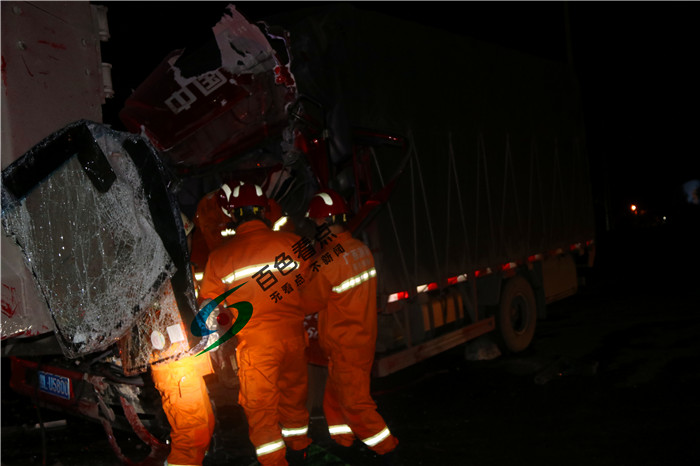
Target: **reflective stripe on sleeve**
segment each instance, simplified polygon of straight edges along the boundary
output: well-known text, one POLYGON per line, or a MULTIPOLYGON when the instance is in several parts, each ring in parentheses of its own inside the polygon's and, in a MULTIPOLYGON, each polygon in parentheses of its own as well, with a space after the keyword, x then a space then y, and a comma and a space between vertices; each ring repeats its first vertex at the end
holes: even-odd
POLYGON ((274 267, 275 263, 261 263, 263 264, 254 265, 245 267, 238 269, 226 276, 221 279, 222 282, 226 284, 230 284, 237 280, 251 277, 261 269, 267 266, 274 267))
POLYGON ((281 449, 285 447, 284 441, 280 439, 281 440, 274 441, 260 446, 256 448, 256 456, 260 456, 274 452, 281 449))
POLYGON ((336 293, 341 293, 347 291, 347 290, 359 285, 364 282, 369 280, 371 278, 376 276, 376 271, 374 267, 359 274, 344 281, 339 285, 333 287, 332 291, 336 293))
POLYGON ((387 426, 384 429, 375 435, 368 438, 362 440, 366 445, 370 447, 375 446, 391 435, 391 434, 387 426))
POLYGON ((328 427, 329 433, 332 435, 347 434, 352 434, 352 430, 351 429, 347 424, 342 424, 344 425, 336 425, 330 426, 328 427))
POLYGON ((308 432, 308 426, 303 426, 305 427, 293 428, 282 428, 281 431, 283 437, 289 437, 306 435, 308 432))

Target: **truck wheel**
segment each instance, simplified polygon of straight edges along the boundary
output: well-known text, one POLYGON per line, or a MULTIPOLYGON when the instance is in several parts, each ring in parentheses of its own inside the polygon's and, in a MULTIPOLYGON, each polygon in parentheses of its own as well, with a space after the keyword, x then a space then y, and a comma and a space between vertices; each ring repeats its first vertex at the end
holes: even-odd
POLYGON ((515 276, 507 281, 503 289, 500 304, 496 314, 496 320, 497 334, 504 350, 511 352, 520 352, 527 348, 533 339, 536 323, 536 303, 533 290, 528 281, 520 276, 515 276))

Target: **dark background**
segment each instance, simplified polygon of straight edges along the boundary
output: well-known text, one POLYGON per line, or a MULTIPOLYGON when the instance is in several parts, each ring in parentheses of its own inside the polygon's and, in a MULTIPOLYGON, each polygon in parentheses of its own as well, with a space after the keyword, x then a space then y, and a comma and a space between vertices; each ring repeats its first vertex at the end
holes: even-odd
MULTIPOLYGON (((581 86, 587 130, 587 142, 599 227, 603 232, 630 222, 629 204, 635 203, 648 213, 646 223, 673 220, 683 199, 681 185, 688 180, 700 178, 700 157, 697 138, 700 71, 697 66, 697 50, 700 40, 694 20, 696 8, 692 2, 349 2, 357 8, 373 11, 505 46, 545 58, 572 63, 581 86)), ((115 95, 104 108, 105 122, 122 129, 116 115, 129 95, 171 50, 197 45, 220 18, 228 2, 93 2, 107 6, 111 39, 103 45, 103 60, 112 64, 115 95)), ((291 2, 237 2, 235 7, 251 21, 265 20, 273 24, 275 18, 305 8, 317 8, 333 2, 291 2)))

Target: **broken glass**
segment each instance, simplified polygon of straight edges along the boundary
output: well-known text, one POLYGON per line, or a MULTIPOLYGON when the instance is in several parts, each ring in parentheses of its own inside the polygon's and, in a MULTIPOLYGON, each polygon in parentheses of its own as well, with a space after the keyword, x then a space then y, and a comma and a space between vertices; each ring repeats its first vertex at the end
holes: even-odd
POLYGON ((48 308, 65 355, 73 357, 107 348, 126 333, 157 298, 163 285, 174 273, 176 268, 155 228, 138 169, 122 146, 128 136, 88 122, 77 122, 48 137, 3 171, 3 228, 21 248, 27 265, 48 308))
POLYGON ((191 348, 187 337, 188 330, 182 320, 171 283, 167 281, 162 288, 159 298, 153 302, 131 330, 123 338, 119 340, 118 347, 124 373, 129 376, 146 371, 150 365, 164 361, 176 360, 180 356, 187 353, 191 348))

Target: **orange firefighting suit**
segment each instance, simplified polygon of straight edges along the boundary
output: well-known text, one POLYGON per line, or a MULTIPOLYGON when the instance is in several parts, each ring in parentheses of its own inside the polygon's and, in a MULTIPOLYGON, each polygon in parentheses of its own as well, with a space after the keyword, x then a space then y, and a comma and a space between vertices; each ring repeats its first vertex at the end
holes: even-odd
POLYGON ((384 420, 376 411, 376 405, 370 395, 370 373, 374 358, 377 333, 376 276, 373 257, 368 247, 360 241, 352 237, 350 232, 342 232, 322 249, 317 262, 320 266, 317 272, 311 272, 311 280, 303 287, 304 306, 307 313, 318 312, 319 345, 328 358, 328 375, 323 405, 331 437, 342 446, 351 446, 356 437, 378 454, 385 454, 394 449, 399 442, 390 432, 384 420))
POLYGON ((215 419, 206 385, 203 377, 213 372, 209 357, 206 353, 200 356, 191 356, 175 361, 151 366, 152 377, 155 385, 161 394, 163 409, 171 426, 171 450, 166 461, 171 466, 201 466, 205 455, 209 447, 215 424, 215 419))
POLYGON ((301 237, 289 232, 273 232, 261 220, 251 220, 239 225, 235 235, 210 254, 201 284, 201 294, 204 299, 212 299, 239 285, 244 284, 225 300, 228 305, 245 300, 253 305, 252 317, 236 336, 238 341, 236 357, 239 368, 240 391, 239 401, 248 419, 250 440, 255 447, 258 460, 262 465, 287 465, 285 445, 294 450, 302 450, 312 442, 307 435, 309 416, 306 406, 308 383, 307 362, 305 352, 307 341, 303 325, 304 313, 300 306, 300 294, 297 288, 303 283, 306 266, 299 262, 294 251, 299 247, 301 237))

